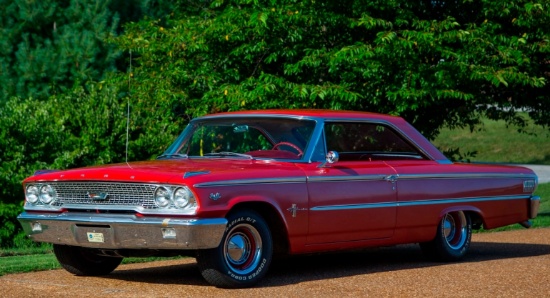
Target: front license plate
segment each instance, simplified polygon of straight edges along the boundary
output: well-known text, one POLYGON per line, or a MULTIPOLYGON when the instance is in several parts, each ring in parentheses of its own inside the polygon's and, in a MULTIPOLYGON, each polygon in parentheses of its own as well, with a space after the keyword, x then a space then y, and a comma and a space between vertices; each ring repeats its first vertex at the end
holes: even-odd
POLYGON ((87 238, 89 242, 102 243, 104 243, 104 237, 103 233, 87 232, 87 238))

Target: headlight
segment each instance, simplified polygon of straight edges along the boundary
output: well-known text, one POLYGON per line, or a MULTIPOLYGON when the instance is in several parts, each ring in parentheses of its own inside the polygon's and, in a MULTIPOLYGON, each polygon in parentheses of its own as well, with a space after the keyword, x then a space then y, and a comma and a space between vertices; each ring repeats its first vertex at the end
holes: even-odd
POLYGON ((39 198, 42 203, 46 204, 50 204, 54 199, 56 194, 53 188, 49 185, 43 185, 40 189, 40 194, 39 198))
POLYGON ((159 207, 164 208, 170 205, 171 199, 170 201, 171 193, 168 188, 164 187, 158 187, 155 191, 154 195, 155 197, 155 202, 159 207))
POLYGON ((174 203, 176 207, 184 209, 193 205, 195 201, 193 195, 189 189, 185 187, 186 188, 179 188, 175 191, 174 196, 174 203))
POLYGON ((34 204, 38 202, 39 198, 39 191, 38 186, 34 185, 28 185, 26 189, 26 197, 28 202, 32 204, 34 204))

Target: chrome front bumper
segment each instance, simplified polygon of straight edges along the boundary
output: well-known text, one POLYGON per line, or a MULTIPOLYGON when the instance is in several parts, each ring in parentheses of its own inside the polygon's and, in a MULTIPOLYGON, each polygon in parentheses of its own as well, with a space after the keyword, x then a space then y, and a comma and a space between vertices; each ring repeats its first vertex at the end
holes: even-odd
POLYGON ((113 249, 190 249, 188 250, 214 248, 218 246, 223 236, 227 223, 226 218, 198 219, 182 219, 166 217, 137 217, 133 215, 128 215, 68 213, 59 214, 39 213, 30 213, 24 212, 17 217, 26 233, 34 241, 94 248, 113 249))

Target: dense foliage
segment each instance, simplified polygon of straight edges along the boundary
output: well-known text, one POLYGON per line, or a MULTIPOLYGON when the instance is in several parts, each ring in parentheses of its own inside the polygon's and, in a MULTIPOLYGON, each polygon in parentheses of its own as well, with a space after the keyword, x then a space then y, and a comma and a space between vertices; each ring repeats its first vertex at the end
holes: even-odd
POLYGON ((96 1, 88 0, 46 1, 0 0, 0 194, 2 202, 16 204, 0 206, 0 210, 19 210, 22 197, 21 180, 40 168, 63 168, 125 161, 127 108, 130 104, 128 160, 149 158, 161 153, 191 117, 218 111, 273 108, 317 108, 363 110, 401 115, 411 122, 429 138, 434 138, 442 127, 474 127, 483 115, 521 126, 525 121, 515 112, 524 108, 537 124, 549 126, 550 122, 550 25, 550 2, 471 0, 438 1, 430 0, 321 1, 273 0, 96 1))
POLYGON ((460 126, 477 124, 480 115, 506 119, 512 123, 523 124, 514 112, 520 108, 528 108, 537 123, 548 125, 550 103, 548 96, 549 61, 550 3, 483 1, 353 1, 251 1, 219 1, 194 1, 197 10, 188 10, 164 20, 147 20, 127 26, 126 32, 118 40, 119 48, 135 53, 133 96, 152 108, 161 108, 170 115, 199 115, 208 112, 242 109, 271 108, 318 108, 368 110, 404 116, 431 139, 442 125, 460 126))
POLYGON ((86 0, 68 0, 64 1, 54 0, 31 1, 25 0, 0 0, 0 104, 11 96, 40 98, 45 99, 51 95, 67 92, 75 85, 79 85, 91 80, 101 80, 107 73, 118 69, 117 60, 122 52, 113 45, 105 42, 109 38, 117 35, 121 30, 121 25, 130 21, 136 21, 147 15, 153 17, 169 13, 171 6, 170 1, 163 5, 151 0, 108 0, 104 1, 86 0))

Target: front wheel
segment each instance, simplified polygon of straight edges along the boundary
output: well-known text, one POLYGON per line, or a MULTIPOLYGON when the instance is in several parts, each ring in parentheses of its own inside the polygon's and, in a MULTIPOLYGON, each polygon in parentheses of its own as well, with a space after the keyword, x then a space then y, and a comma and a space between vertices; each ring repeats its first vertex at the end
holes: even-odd
POLYGON ((230 214, 228 217, 228 225, 222 240, 220 244, 217 248, 205 250, 201 250, 197 252, 197 262, 202 275, 209 283, 218 287, 227 288, 237 288, 248 287, 253 285, 263 278, 267 271, 272 259, 273 249, 271 234, 267 224, 263 218, 255 212, 250 210, 242 210, 230 214))
POLYGON ((471 220, 468 214, 461 211, 446 213, 439 223, 435 239, 429 242, 419 244, 424 252, 430 258, 441 261, 456 261, 462 258, 467 252, 470 246, 472 229, 471 220))
POLYGON ((79 247, 53 244, 53 249, 54 253, 61 266, 67 271, 76 275, 87 276, 92 276, 105 275, 110 273, 118 267, 122 261, 123 257, 112 257, 102 256, 94 253, 92 249, 90 249, 79 247))

